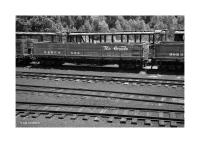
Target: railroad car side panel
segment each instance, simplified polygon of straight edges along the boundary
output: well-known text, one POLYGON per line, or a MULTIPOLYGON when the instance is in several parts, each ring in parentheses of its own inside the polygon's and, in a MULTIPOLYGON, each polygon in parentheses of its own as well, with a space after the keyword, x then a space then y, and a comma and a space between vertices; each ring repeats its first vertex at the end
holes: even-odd
POLYGON ((17 39, 16 42, 16 55, 19 56, 26 56, 32 54, 33 43, 36 41, 32 39, 17 39))
POLYGON ((17 65, 19 63, 27 65, 28 64, 32 61, 32 54, 33 44, 34 40, 30 39, 16 39, 16 61, 17 65))
POLYGON ((121 58, 122 59, 128 59, 126 58, 134 59, 141 58, 142 54, 142 44, 122 44, 118 43, 120 44, 116 44, 104 45, 103 48, 103 56, 105 57, 109 57, 116 56, 121 58))
POLYGON ((155 54, 154 54, 156 59, 163 60, 183 60, 184 58, 184 43, 182 42, 162 42, 164 43, 157 44, 155 47, 155 54))
POLYGON ((91 57, 96 58, 101 57, 101 51, 102 51, 101 47, 96 44, 83 43, 79 44, 75 43, 76 44, 66 44, 67 46, 67 56, 72 57, 89 57, 87 58, 91 57))
POLYGON ((60 43, 55 43, 44 42, 40 43, 35 43, 34 46, 33 54, 34 56, 51 57, 62 57, 66 56, 66 47, 65 45, 60 43))
POLYGON ((25 40, 21 39, 17 39, 16 42, 16 56, 18 56, 23 55, 25 47, 25 40))
POLYGON ((67 44, 67 56, 72 57, 78 57, 93 58, 97 58, 95 59, 102 58, 110 58, 108 59, 115 58, 132 58, 130 59, 138 58, 142 58, 143 54, 143 44, 132 44, 114 43, 116 44, 110 43, 96 43, 98 44, 84 43, 79 44, 75 43, 77 44, 67 44))
POLYGON ((143 49, 142 57, 143 55, 143 60, 148 60, 149 59, 149 55, 150 51, 149 53, 150 50, 149 49, 150 45, 146 43, 144 43, 143 46, 142 50, 143 49))

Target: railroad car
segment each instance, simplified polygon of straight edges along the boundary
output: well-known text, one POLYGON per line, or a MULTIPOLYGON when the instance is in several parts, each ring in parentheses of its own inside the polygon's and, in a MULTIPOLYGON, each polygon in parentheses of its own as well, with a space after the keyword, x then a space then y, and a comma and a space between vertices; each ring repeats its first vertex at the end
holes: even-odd
POLYGON ((62 41, 62 37, 60 33, 50 33, 32 32, 16 32, 16 64, 24 64, 26 65, 30 63, 33 59, 33 47, 34 43, 41 42, 58 42, 62 41))
POLYGON ((88 63, 97 65, 114 64, 119 64, 120 66, 126 68, 124 67, 142 66, 142 62, 143 60, 148 58, 148 53, 146 55, 145 52, 148 52, 148 45, 147 43, 128 44, 116 43, 118 44, 104 43, 93 44, 89 43, 78 44, 70 43, 65 44, 59 43, 36 43, 34 44, 33 55, 34 57, 43 64, 62 64, 65 62, 76 63, 80 64, 81 63, 88 63), (143 50, 145 49, 146 51, 143 50))
POLYGON ((33 60, 41 62, 39 64, 61 65, 66 62, 75 63, 79 64, 83 63, 99 65, 112 64, 118 64, 120 68, 142 68, 147 64, 160 66, 158 68, 166 68, 166 66, 176 69, 183 69, 184 65, 184 31, 176 31, 174 34, 174 41, 166 41, 166 31, 158 30, 157 31, 135 32, 129 31, 125 32, 105 33, 68 33, 64 34, 56 33, 25 33, 21 32, 16 34, 18 38, 28 38, 30 39, 17 39, 16 44, 16 52, 17 62, 24 61, 28 63, 33 60), (34 38, 35 40, 31 40, 30 38, 34 38))
POLYGON ((184 31, 175 31, 174 36, 174 41, 162 41, 154 45, 152 53, 153 53, 152 61, 152 65, 158 65, 159 67, 159 69, 167 69, 165 68, 176 70, 174 69, 180 70, 184 69, 184 31))
POLYGON ((38 61, 42 64, 61 64, 65 62, 80 63, 87 63, 99 65, 112 64, 118 64, 122 68, 131 68, 142 67, 145 60, 148 60, 149 45, 154 42, 154 38, 155 32, 119 32, 115 33, 69 33, 67 38, 68 40, 66 44, 60 43, 35 43, 33 50, 33 55, 36 59, 38 61), (144 36, 148 36, 149 37, 148 41, 142 41, 144 36), (121 36, 121 41, 115 42, 117 36, 121 36), (133 41, 130 40, 130 36, 134 36, 133 41), (110 41, 107 40, 110 39, 110 41))
POLYGON ((19 64, 29 64, 31 62, 31 58, 33 45, 33 40, 29 39, 16 39, 16 63, 19 64))

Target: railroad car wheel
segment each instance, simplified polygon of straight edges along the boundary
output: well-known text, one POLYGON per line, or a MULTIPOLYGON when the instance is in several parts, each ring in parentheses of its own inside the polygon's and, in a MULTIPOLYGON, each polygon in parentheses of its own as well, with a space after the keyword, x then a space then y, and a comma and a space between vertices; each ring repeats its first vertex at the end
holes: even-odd
POLYGON ((167 65, 163 64, 159 64, 159 67, 158 67, 160 71, 166 71, 167 69, 167 65))
POLYGON ((179 71, 184 71, 184 65, 182 64, 177 64, 176 66, 176 70, 179 71))
POLYGON ((122 69, 127 70, 133 68, 132 65, 131 65, 127 63, 122 63, 119 65, 120 69, 122 69))
POLYGON ((51 61, 43 60, 38 61, 40 62, 40 65, 47 66, 62 66, 63 62, 61 61, 49 60, 51 61))
POLYGON ((139 66, 138 64, 137 69, 142 69, 145 65, 145 63, 141 62, 139 62, 139 66))
POLYGON ((43 60, 38 61, 40 62, 40 65, 47 66, 53 65, 52 64, 52 62, 51 61, 43 60))
POLYGON ((56 66, 62 66, 64 63, 65 62, 59 61, 55 61, 54 64, 56 66))
POLYGON ((40 65, 44 65, 45 67, 46 63, 46 62, 42 60, 39 60, 40 65))
POLYGON ((142 69, 143 65, 140 63, 132 62, 134 63, 120 63, 119 66, 120 69, 130 70, 133 69, 142 69))
POLYGON ((21 65, 22 66, 26 66, 30 64, 31 62, 31 60, 29 59, 16 59, 16 64, 17 66, 21 65))
POLYGON ((176 71, 183 71, 183 69, 182 65, 176 65, 176 71))
POLYGON ((168 66, 168 70, 173 71, 177 70, 176 69, 176 65, 170 64, 168 66))
POLYGON ((124 69, 126 67, 124 63, 120 63, 118 64, 120 69, 124 69))

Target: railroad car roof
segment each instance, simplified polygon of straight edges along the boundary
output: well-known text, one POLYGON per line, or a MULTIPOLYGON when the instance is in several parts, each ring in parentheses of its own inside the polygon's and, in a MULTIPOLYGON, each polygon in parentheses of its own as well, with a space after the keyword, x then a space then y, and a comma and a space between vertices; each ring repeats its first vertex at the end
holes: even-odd
POLYGON ((60 35, 63 33, 59 33, 47 32, 16 32, 16 34, 21 35, 60 35))
MULTIPOLYGON (((74 36, 78 35, 82 36, 95 35, 135 35, 139 34, 142 35, 157 34, 155 33, 159 34, 157 33, 163 34, 166 32, 161 30, 160 30, 157 30, 153 31, 128 31, 120 32, 100 33, 93 33, 77 32, 73 32, 69 33, 70 36, 74 36)), ((17 35, 63 35, 66 33, 61 33, 45 32, 16 32, 17 35)))
POLYGON ((125 32, 120 32, 106 33, 84 33, 80 32, 80 33, 75 32, 73 33, 69 33, 70 36, 74 36, 78 35, 82 36, 95 35, 137 35, 135 34, 145 35, 159 33, 164 33, 164 31, 159 31, 161 30, 157 31, 154 32, 152 31, 147 31, 141 32, 137 31, 139 32, 136 31, 132 32, 131 31, 125 32))
POLYGON ((175 31, 175 34, 184 34, 184 31, 175 31))

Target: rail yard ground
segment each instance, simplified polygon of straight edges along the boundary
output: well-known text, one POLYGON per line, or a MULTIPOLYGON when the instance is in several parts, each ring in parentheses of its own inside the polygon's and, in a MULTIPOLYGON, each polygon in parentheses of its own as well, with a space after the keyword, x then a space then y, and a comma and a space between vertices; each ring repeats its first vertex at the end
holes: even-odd
POLYGON ((19 127, 184 127, 184 75, 149 74, 143 71, 137 73, 113 71, 83 70, 82 68, 78 69, 58 69, 35 67, 16 67, 16 126, 19 127))

